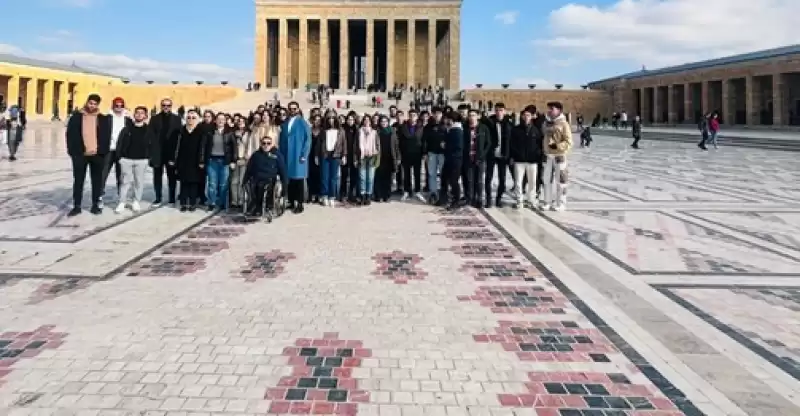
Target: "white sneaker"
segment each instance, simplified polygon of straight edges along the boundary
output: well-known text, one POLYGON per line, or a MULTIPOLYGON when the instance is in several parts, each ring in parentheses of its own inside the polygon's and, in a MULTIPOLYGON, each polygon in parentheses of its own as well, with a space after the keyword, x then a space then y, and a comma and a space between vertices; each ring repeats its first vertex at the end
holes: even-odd
POLYGON ((115 210, 115 213, 120 214, 122 214, 125 210, 126 206, 124 202, 123 204, 122 202, 118 204, 115 210))
POLYGON ((137 212, 141 211, 141 207, 139 203, 139 202, 134 201, 131 205, 131 209, 133 212, 137 212))
POLYGON ((409 194, 408 192, 404 192, 402 197, 401 199, 402 201, 406 201, 408 200, 410 195, 409 194))
POLYGON ((417 192, 415 195, 415 197, 419 200, 424 203, 426 202, 426 198, 425 197, 421 192, 417 192))
POLYGON ((538 201, 534 199, 535 200, 531 200, 528 202, 531 208, 534 209, 538 209, 539 207, 538 201))
POLYGON ((543 203, 539 205, 540 210, 545 211, 546 211, 551 209, 551 205, 547 203, 543 203))
POLYGON ((557 204, 552 207, 552 211, 562 212, 566 210, 566 204, 560 203, 558 204, 557 204))
POLYGON ((330 198, 328 201, 329 205, 331 208, 335 207, 336 201, 334 198, 330 198))
POLYGON ((104 203, 102 195, 101 197, 99 197, 97 205, 100 209, 103 209, 104 207, 104 203))

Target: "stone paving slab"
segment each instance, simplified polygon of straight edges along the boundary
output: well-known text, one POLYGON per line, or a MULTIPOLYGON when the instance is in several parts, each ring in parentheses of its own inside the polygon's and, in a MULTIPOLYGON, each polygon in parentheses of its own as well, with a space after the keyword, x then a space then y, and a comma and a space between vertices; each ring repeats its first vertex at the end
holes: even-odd
POLYGON ((461 210, 450 214, 415 202, 378 204, 365 208, 309 207, 303 215, 286 214, 272 223, 244 223, 234 216, 180 213, 168 206, 137 215, 87 215, 66 221, 62 216, 71 181, 58 145, 46 140, 59 135, 43 125, 23 149, 19 163, 0 162, 0 218, 0 274, 0 415, 252 415, 275 414, 416 415, 797 415, 798 407, 796 299, 799 254, 791 237, 797 211, 789 193, 769 193, 750 186, 732 187, 737 180, 763 179, 766 186, 793 189, 797 172, 779 152, 726 149, 712 156, 655 143, 636 153, 612 142, 575 152, 570 161, 575 179, 568 212, 540 214, 525 210, 461 210))

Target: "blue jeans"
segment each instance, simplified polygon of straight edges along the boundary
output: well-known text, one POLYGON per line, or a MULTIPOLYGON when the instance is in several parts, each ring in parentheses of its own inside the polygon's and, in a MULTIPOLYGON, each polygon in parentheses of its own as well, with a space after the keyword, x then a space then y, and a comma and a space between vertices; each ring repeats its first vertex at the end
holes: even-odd
POLYGON ((428 181, 429 191, 432 193, 437 193, 439 190, 439 184, 438 177, 442 170, 444 165, 444 154, 428 153, 427 158, 427 165, 428 181))
POLYGON ((359 166, 359 170, 360 190, 362 197, 372 196, 373 192, 374 180, 376 167, 374 167, 378 157, 374 157, 362 159, 359 166))
POLYGON ((324 158, 320 160, 320 171, 321 181, 320 192, 322 197, 335 198, 339 197, 340 164, 340 159, 332 158, 324 158))
POLYGON ((207 176, 207 190, 206 195, 208 204, 222 209, 227 207, 229 182, 228 182, 230 173, 224 157, 211 157, 208 161, 206 168, 207 176))
POLYGON ((709 136, 709 142, 716 148, 718 147, 717 143, 717 139, 718 131, 710 131, 709 136))

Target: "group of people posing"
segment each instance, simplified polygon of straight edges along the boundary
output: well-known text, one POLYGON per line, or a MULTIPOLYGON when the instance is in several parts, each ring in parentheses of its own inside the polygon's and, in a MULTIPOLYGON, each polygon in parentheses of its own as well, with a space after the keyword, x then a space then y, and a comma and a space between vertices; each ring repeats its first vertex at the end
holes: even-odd
MULTIPOLYGON (((413 198, 454 209, 466 204, 478 207, 502 206, 508 172, 513 177, 516 207, 525 204, 544 209, 563 210, 566 206, 568 177, 567 156, 572 147, 572 133, 560 102, 548 102, 546 115, 539 114, 533 104, 522 110, 519 123, 514 123, 502 103, 496 103, 490 117, 464 104, 457 109, 434 107, 429 111, 389 109, 389 114, 339 114, 333 109, 312 108, 306 120, 297 101, 282 107, 278 103, 259 106, 248 115, 185 110, 185 119, 172 111, 172 100, 162 99, 160 113, 149 116, 147 108, 137 107, 130 116, 121 97, 113 100, 111 114, 100 114, 100 96, 90 95, 83 109, 69 119, 66 135, 68 153, 72 160, 74 181, 72 216, 80 214, 86 170, 90 172, 92 188, 92 213, 102 213, 106 179, 114 169, 120 199, 116 211, 139 210, 148 166, 153 170, 154 205, 163 204, 163 175, 167 176, 167 202, 179 205, 182 211, 191 211, 204 206, 210 210, 240 208, 244 203, 244 190, 255 184, 257 191, 251 195, 258 201, 265 187, 280 181, 292 212, 303 213, 305 203, 313 202, 332 207, 344 200, 361 205, 389 201, 394 192, 400 192, 404 201, 413 198), (132 187, 133 199, 127 199, 132 187)), ((249 205, 258 210, 260 203, 249 205)))

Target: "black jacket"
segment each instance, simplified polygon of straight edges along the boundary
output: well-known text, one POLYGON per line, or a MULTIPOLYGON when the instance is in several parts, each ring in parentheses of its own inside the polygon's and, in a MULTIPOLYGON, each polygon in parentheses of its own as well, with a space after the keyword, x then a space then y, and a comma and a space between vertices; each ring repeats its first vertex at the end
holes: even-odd
POLYGON ((528 163, 541 163, 543 156, 543 135, 540 129, 533 122, 529 125, 519 124, 512 131, 512 135, 510 153, 510 159, 515 162, 528 163))
POLYGON ((251 180, 257 182, 268 182, 279 177, 283 183, 285 189, 288 182, 286 171, 286 166, 283 157, 280 153, 277 148, 273 147, 270 151, 266 152, 260 149, 253 153, 248 162, 243 179, 243 184, 251 180))
POLYGON ((148 126, 151 131, 152 143, 150 151, 150 164, 155 167, 162 165, 172 158, 175 153, 179 135, 183 126, 181 119, 177 114, 168 113, 168 122, 164 123, 163 117, 160 113, 152 117, 148 126), (166 129, 166 138, 162 143, 161 139, 162 129, 166 129))
POLYGON ((460 123, 456 123, 453 127, 446 131, 445 135, 446 139, 445 150, 445 159, 451 161, 462 161, 464 156, 464 131, 460 123))
POLYGON ((342 127, 344 131, 345 138, 345 142, 346 153, 348 156, 345 161, 346 161, 348 166, 352 166, 358 160, 357 156, 359 152, 359 129, 357 125, 351 126, 346 125, 342 127))
POLYGON ((401 158, 404 162, 413 162, 418 161, 422 158, 423 144, 423 137, 424 129, 421 125, 417 125, 413 134, 411 131, 411 126, 408 122, 397 125, 397 135, 399 143, 399 147, 401 158))
POLYGON ((443 154, 444 150, 442 144, 446 139, 446 127, 441 123, 436 123, 432 120, 423 128, 423 151, 426 153, 443 154))
MULTIPOLYGON (((70 118, 66 130, 66 145, 68 155, 72 157, 83 156, 85 152, 82 129, 83 115, 81 112, 76 112, 70 118)), ((110 149, 111 132, 112 128, 111 124, 110 117, 102 114, 97 114, 97 155, 105 155, 109 153, 110 149)))
POLYGON ((489 130, 491 139, 490 154, 493 157, 497 149, 500 148, 500 158, 505 159, 510 159, 510 148, 513 125, 507 117, 499 121, 496 116, 493 115, 488 118, 487 123, 489 130), (500 127, 500 132, 501 136, 498 136, 498 124, 500 127))
MULTIPOLYGON (((120 133, 117 143, 116 152, 118 157, 121 158, 127 157, 132 138, 131 129, 136 126, 132 123, 123 128, 123 129, 120 133)), ((153 144, 152 130, 149 129, 147 123, 142 127, 146 129, 145 136, 147 143, 146 149, 147 157, 152 164, 151 156, 153 144)))
MULTIPOLYGON (((232 130, 224 130, 223 132, 224 154, 225 164, 235 163, 237 154, 236 147, 237 140, 232 130)), ((213 138, 216 132, 216 128, 205 134, 203 146, 201 150, 201 159, 207 162, 211 156, 211 153, 213 145, 213 138)))
POLYGON ((476 161, 485 161, 490 155, 491 147, 491 139, 489 129, 485 124, 478 122, 476 127, 464 126, 464 161, 470 161, 471 139, 472 130, 476 130, 476 161))

